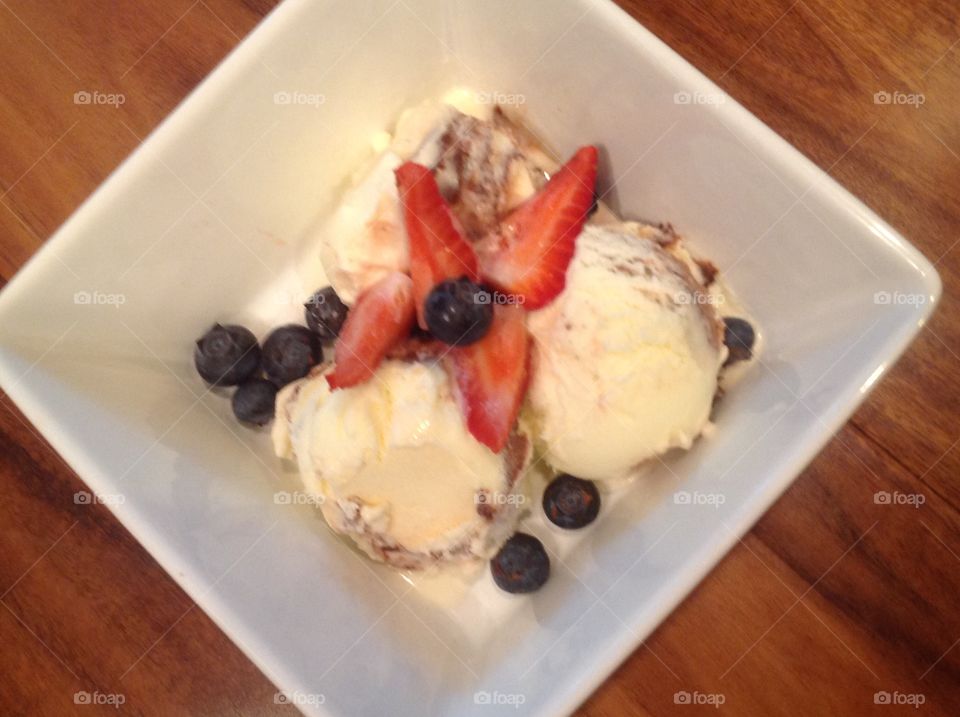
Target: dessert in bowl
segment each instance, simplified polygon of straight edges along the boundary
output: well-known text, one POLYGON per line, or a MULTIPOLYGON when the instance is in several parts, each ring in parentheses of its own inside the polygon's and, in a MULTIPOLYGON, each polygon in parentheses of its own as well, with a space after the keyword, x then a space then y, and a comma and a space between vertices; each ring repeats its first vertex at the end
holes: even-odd
POLYGON ((493 580, 508 592, 530 592, 549 577, 549 559, 539 540, 519 530, 532 465, 546 465, 553 477, 539 501, 549 521, 565 529, 579 529, 599 517, 603 483, 636 477, 646 463, 675 448, 687 449, 707 429, 726 366, 751 358, 756 335, 748 320, 721 315, 726 295, 712 263, 692 256, 673 226, 620 219, 602 204, 597 188, 598 148, 585 144, 561 165, 505 110, 466 105, 456 97, 406 110, 368 169, 357 178, 319 230, 317 255, 330 282, 306 300, 306 326, 281 326, 260 346, 242 326, 215 327, 198 342, 195 355, 200 376, 217 385, 239 385, 232 402, 238 419, 261 426, 270 421, 276 455, 296 462, 305 487, 332 530, 350 538, 371 558, 404 569, 420 570, 490 560, 493 580))

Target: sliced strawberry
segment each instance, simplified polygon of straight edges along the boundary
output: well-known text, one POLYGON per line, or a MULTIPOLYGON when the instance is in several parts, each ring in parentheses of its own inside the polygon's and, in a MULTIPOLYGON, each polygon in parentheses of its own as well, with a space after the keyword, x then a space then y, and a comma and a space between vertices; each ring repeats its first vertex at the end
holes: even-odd
POLYGON ((530 339, 525 326, 525 312, 517 306, 496 305, 492 326, 482 340, 468 346, 452 349, 444 359, 458 386, 460 405, 469 430, 475 438, 495 452, 499 452, 505 446, 517 417, 528 383, 529 369, 530 339))
POLYGON ((478 259, 471 245, 462 236, 431 172, 427 167, 407 161, 394 172, 404 215, 405 224, 409 240, 410 271, 414 284, 414 292, 418 321, 421 328, 426 328, 423 312, 426 297, 435 285, 443 280, 466 276, 475 281, 479 280, 478 259))
POLYGON ((501 224, 500 234, 489 253, 482 257, 482 273, 486 281, 501 291, 522 296, 525 308, 532 310, 546 305, 562 291, 565 285, 567 268, 574 254, 575 243, 593 203, 598 159, 596 146, 586 146, 579 149, 539 192, 514 210, 501 224))
POLYGON ((373 376, 375 370, 389 350, 408 335, 412 327, 415 315, 413 293, 413 283, 408 275, 394 271, 364 291, 350 310, 334 347, 334 370, 326 378, 331 389, 353 386, 364 382, 373 376))

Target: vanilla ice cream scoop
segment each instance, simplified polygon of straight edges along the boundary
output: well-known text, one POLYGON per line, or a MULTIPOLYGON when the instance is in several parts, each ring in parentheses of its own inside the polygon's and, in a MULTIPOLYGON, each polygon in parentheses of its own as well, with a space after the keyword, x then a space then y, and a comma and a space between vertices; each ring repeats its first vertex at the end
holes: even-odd
POLYGON ((476 241, 495 228, 503 215, 533 194, 545 180, 545 172, 555 168, 555 164, 532 144, 525 134, 499 111, 492 111, 485 117, 466 114, 447 102, 429 102, 407 109, 400 117, 392 137, 370 167, 355 178, 345 190, 335 210, 319 227, 320 260, 330 282, 343 302, 353 304, 360 292, 393 271, 406 271, 409 266, 408 243, 393 172, 407 159, 436 169, 438 182, 468 238, 476 241))
POLYGON ((583 478, 598 480, 627 477, 637 465, 674 447, 689 448, 708 422, 719 372, 727 353, 722 341, 722 323, 705 289, 696 281, 687 262, 660 244, 651 228, 631 222, 603 226, 587 225, 578 238, 565 289, 550 305, 529 315, 528 326, 534 338, 532 379, 524 418, 541 440, 547 461, 555 468, 583 478))
POLYGON ((319 228, 320 258, 328 279, 343 302, 353 304, 360 292, 393 271, 406 271, 409 266, 408 243, 395 183, 394 170, 408 159, 432 166, 439 159, 440 147, 439 139, 456 111, 453 107, 432 103, 410 109, 401 116, 389 147, 379 155, 371 168, 355 180, 345 191, 335 210, 319 228))
POLYGON ((316 499, 330 528, 351 538, 371 557, 398 567, 413 569, 492 556, 514 530, 524 499, 519 479, 529 460, 530 443, 523 435, 515 434, 503 452, 495 454, 471 436, 461 417, 446 372, 437 364, 388 360, 380 367, 372 380, 354 387, 331 391, 321 372, 283 388, 278 398, 273 434, 276 454, 297 460, 306 491, 316 499))

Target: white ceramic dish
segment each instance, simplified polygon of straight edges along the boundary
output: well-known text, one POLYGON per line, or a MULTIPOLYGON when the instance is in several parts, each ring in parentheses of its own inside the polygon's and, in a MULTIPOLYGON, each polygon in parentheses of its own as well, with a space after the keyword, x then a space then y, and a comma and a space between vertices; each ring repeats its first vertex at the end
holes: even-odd
POLYGON ((288 0, 273 13, 69 220, 0 295, 0 384, 94 491, 125 498, 112 507, 118 518, 260 667, 307 712, 332 715, 555 714, 573 709, 659 623, 765 510, 841 425, 923 324, 940 294, 939 278, 929 263, 885 223, 619 9, 604 0, 541 3, 288 0), (277 504, 274 492, 296 490, 296 478, 270 454, 267 436, 240 429, 230 418, 228 401, 205 391, 191 365, 191 342, 213 319, 243 321, 262 334, 274 323, 297 314, 296 304, 319 278, 306 271, 310 230, 332 201, 335 188, 363 157, 371 134, 390 125, 402 107, 457 85, 523 98, 530 124, 564 155, 583 142, 601 143, 615 184, 614 202, 625 215, 670 220, 719 266, 765 332, 765 358, 723 402, 715 435, 669 460, 606 509, 597 524, 573 537, 533 524, 555 556, 555 576, 539 594, 521 599, 500 593, 485 579, 458 601, 438 602, 391 571, 364 561, 330 534, 308 506, 277 504))

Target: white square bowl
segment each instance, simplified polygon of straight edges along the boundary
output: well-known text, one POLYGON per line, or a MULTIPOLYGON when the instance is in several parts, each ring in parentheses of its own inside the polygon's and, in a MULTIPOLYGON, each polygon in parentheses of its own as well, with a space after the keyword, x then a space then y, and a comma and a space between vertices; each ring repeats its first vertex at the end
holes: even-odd
POLYGON ((57 232, 0 295, 0 384, 97 494, 124 496, 112 511, 192 597, 303 710, 317 715, 554 714, 571 710, 656 626, 768 507, 841 425, 924 323, 940 295, 940 280, 928 262, 885 223, 618 8, 604 0, 553 2, 372 0, 349 3, 287 0, 256 30, 57 232), (192 341, 214 320, 243 322, 259 333, 297 313, 296 303, 319 283, 310 230, 331 206, 337 188, 364 155, 374 132, 389 127, 403 107, 458 85, 484 92, 521 95, 532 127, 564 156, 583 142, 602 144, 616 207, 626 216, 669 220, 718 266, 764 331, 764 359, 722 403, 715 435, 665 462, 649 478, 611 501, 598 523, 573 537, 532 522, 555 557, 555 576, 540 593, 522 598, 500 594, 485 577, 459 601, 436 602, 387 569, 365 562, 326 530, 307 505, 277 505, 275 491, 296 489, 296 477, 272 456, 266 436, 233 424, 226 399, 205 390, 191 364, 192 341), (684 505, 671 496, 680 484, 684 491, 723 494, 723 505, 684 505), (277 102, 277 93, 302 93, 303 101, 277 102))

